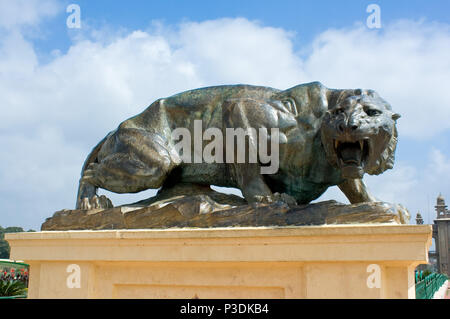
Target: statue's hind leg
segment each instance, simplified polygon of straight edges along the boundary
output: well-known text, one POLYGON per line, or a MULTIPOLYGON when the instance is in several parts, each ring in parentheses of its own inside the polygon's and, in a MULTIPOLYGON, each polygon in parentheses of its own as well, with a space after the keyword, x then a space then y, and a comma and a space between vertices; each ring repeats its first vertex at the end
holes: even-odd
MULTIPOLYGON (((89 164, 82 177, 82 184, 103 188, 118 193, 134 193, 152 188, 159 188, 163 183, 165 179, 172 169, 177 166, 181 161, 178 155, 165 138, 159 134, 146 131, 141 129, 121 127, 107 139, 98 154, 97 161, 89 164)), ((89 196, 89 186, 87 192, 89 196)))

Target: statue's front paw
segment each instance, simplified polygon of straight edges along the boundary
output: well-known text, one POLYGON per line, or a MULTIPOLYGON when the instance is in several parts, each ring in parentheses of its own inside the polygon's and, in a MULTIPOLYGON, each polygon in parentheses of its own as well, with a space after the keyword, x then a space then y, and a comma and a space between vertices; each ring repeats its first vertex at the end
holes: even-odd
POLYGON ((85 197, 81 199, 80 205, 80 209, 86 209, 84 210, 95 209, 105 209, 112 208, 114 207, 110 199, 109 199, 104 195, 98 196, 96 195, 90 198, 86 197, 85 197))

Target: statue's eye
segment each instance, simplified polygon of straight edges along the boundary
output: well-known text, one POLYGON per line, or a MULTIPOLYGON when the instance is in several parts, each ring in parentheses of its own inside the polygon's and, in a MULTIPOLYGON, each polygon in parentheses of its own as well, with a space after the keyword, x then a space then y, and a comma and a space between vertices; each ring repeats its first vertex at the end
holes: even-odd
POLYGON ((365 110, 365 111, 368 116, 377 116, 381 114, 381 111, 374 109, 369 109, 365 110))
POLYGON ((292 108, 292 104, 290 100, 286 100, 282 102, 286 105, 286 108, 287 106, 290 110, 292 108))
POLYGON ((296 115, 297 113, 297 112, 294 101, 290 100, 292 99, 287 99, 282 102, 289 111, 296 115))

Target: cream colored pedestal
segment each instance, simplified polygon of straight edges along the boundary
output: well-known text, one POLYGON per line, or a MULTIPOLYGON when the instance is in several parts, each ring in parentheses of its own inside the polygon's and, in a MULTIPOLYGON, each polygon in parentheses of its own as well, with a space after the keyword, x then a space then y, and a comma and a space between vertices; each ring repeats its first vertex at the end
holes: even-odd
POLYGON ((432 230, 430 225, 359 225, 355 226, 290 227, 142 230, 70 231, 5 234, 11 246, 11 258, 23 260, 30 264, 29 298, 264 298, 415 298, 414 269, 418 264, 427 263, 427 253, 431 242, 432 230))

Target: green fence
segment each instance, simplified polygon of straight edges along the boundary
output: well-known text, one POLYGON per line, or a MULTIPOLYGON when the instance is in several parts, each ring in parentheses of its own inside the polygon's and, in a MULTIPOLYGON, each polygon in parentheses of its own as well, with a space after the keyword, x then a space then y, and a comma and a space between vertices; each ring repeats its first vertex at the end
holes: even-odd
POLYGON ((432 299, 434 295, 445 282, 448 278, 445 274, 433 273, 423 278, 419 278, 418 274, 416 274, 416 299, 432 299))
POLYGON ((27 298, 27 292, 29 272, 29 265, 22 262, 18 262, 10 260, 0 259, 0 299, 12 299, 27 298))

